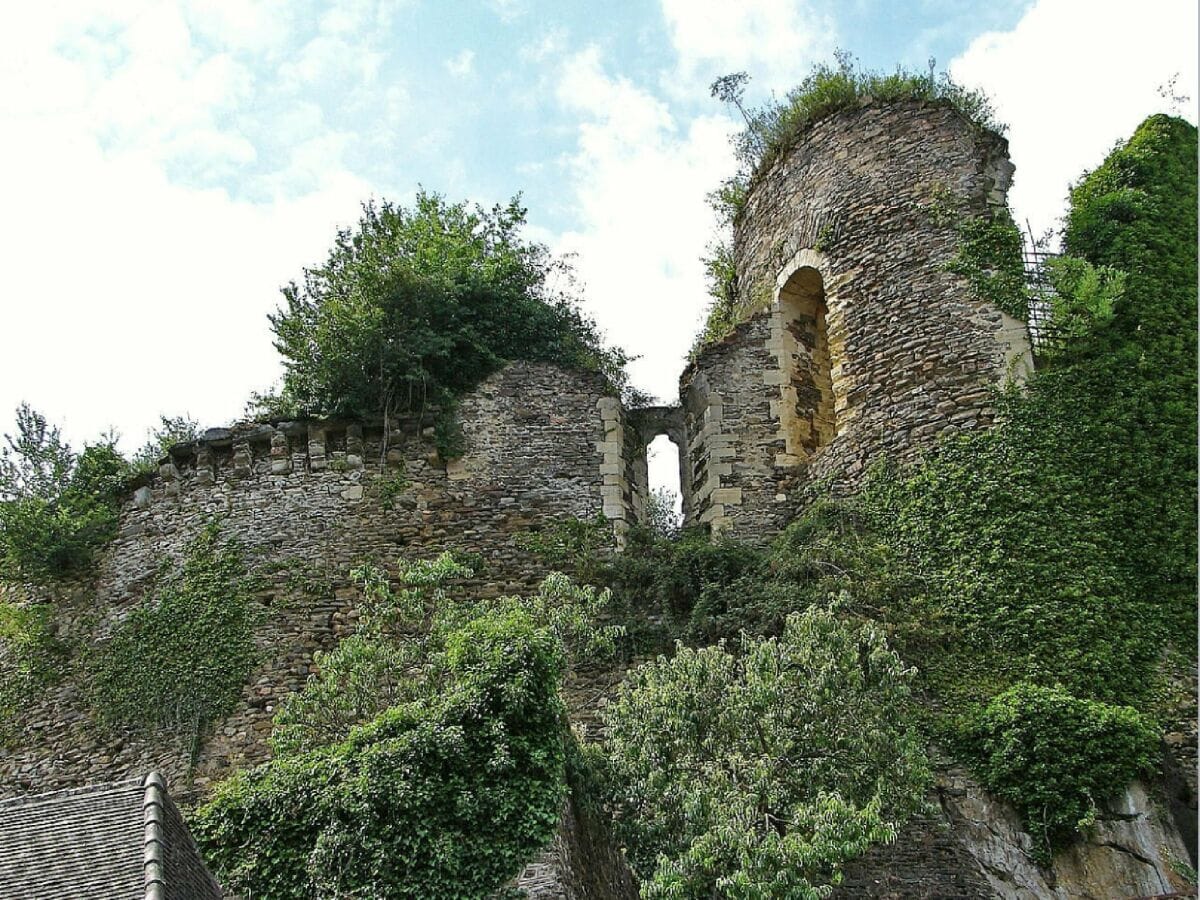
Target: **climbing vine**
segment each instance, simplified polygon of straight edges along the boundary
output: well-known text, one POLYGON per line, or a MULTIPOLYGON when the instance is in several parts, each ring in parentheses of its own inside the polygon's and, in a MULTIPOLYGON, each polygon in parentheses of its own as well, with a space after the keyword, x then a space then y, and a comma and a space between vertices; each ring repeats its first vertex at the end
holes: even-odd
POLYGON ((1024 322, 1028 317, 1028 300, 1020 234, 1008 210, 1004 209, 980 216, 961 216, 955 223, 958 239, 956 253, 945 266, 946 270, 965 278, 977 298, 1024 322))
POLYGON ((0 598, 0 745, 16 735, 10 731, 16 714, 34 693, 60 677, 64 673, 67 649, 53 631, 53 607, 48 604, 28 604, 0 598))
POLYGON ((187 546, 182 561, 164 566, 153 594, 116 627, 111 638, 92 650, 90 696, 102 719, 112 726, 139 729, 166 728, 192 737, 194 742, 215 721, 233 709, 257 656, 253 636, 254 614, 247 576, 237 544, 221 541, 219 524, 213 521, 187 546))
POLYGON ((448 553, 435 560, 402 564, 397 589, 380 569, 364 566, 353 573, 362 593, 358 631, 318 658, 319 673, 277 713, 272 741, 275 761, 226 781, 194 820, 196 837, 229 886, 265 898, 305 898, 316 895, 439 898, 492 895, 553 835, 565 789, 566 728, 558 685, 568 668, 612 653, 620 628, 599 623, 609 604, 608 592, 577 586, 560 573, 549 576, 534 596, 454 603, 449 585, 471 571, 448 553))

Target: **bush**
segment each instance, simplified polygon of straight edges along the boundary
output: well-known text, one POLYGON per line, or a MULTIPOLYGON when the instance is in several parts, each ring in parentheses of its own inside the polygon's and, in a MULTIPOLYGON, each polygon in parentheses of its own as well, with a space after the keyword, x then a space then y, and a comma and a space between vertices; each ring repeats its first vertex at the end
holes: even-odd
POLYGON ((115 630, 111 638, 94 651, 94 673, 90 688, 93 703, 108 724, 132 728, 170 728, 192 736, 195 741, 207 727, 233 709, 257 657, 253 634, 254 618, 246 575, 236 544, 220 542, 218 523, 211 523, 187 546, 183 560, 174 571, 165 566, 153 596, 135 609, 115 630))
POLYGON ((825 886, 838 882, 840 865, 875 842, 893 839, 899 822, 920 804, 930 776, 908 706, 911 675, 873 626, 848 627, 828 611, 812 610, 789 616, 782 636, 761 641, 744 636, 739 656, 719 646, 694 651, 680 645, 674 657, 637 668, 606 712, 608 777, 617 826, 648 897, 821 897, 825 886))
POLYGON ((160 461, 175 444, 195 441, 200 435, 199 423, 188 416, 169 417, 160 415, 160 425, 148 431, 146 442, 134 455, 131 461, 131 467, 134 472, 156 472, 160 461))
POLYGON ((964 745, 975 758, 984 785, 995 795, 1012 803, 1022 815, 1028 831, 1035 837, 1038 861, 1048 865, 1051 852, 1096 821, 1100 804, 1122 792, 1131 779, 1156 767, 1159 743, 1157 729, 1133 708, 1080 699, 1063 690, 1020 683, 996 697, 966 723, 964 745))
POLYGON ((563 659, 555 637, 518 610, 475 619, 447 636, 444 655, 446 675, 439 692, 389 709, 340 743, 280 759, 225 782, 192 822, 197 841, 227 887, 268 900, 333 896, 436 898, 485 897, 500 889, 554 834, 564 790, 564 713, 557 694, 563 659))

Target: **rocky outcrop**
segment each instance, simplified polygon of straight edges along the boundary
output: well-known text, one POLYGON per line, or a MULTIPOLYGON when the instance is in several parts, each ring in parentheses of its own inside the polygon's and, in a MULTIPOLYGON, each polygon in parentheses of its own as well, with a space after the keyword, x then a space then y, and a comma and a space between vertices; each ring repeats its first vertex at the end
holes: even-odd
POLYGON ((941 792, 943 808, 961 842, 981 866, 996 897, 1011 900, 1054 898, 1061 900, 1113 900, 1195 892, 1174 869, 1190 855, 1161 799, 1142 782, 1133 782, 1120 797, 1111 800, 1091 834, 1056 854, 1049 869, 1041 869, 1032 859, 1033 838, 1023 831, 1017 814, 1007 805, 992 798, 977 784, 960 771, 945 775, 941 792))

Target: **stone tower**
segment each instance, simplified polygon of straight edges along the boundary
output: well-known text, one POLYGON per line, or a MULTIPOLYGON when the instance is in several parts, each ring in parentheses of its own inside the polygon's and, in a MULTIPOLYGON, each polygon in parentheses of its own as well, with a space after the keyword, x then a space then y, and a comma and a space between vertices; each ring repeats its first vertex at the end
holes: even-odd
POLYGON ((844 489, 857 484, 869 462, 883 454, 904 462, 945 434, 991 424, 992 390, 1009 378, 1021 379, 1033 367, 1026 325, 978 298, 963 278, 946 270, 960 240, 955 222, 938 207, 947 200, 966 215, 982 215, 1003 207, 1013 171, 1004 138, 976 126, 948 104, 912 101, 861 105, 817 121, 752 182, 746 206, 735 224, 734 251, 739 299, 749 314, 725 340, 705 348, 681 375, 681 397, 686 438, 687 521, 753 538, 773 535, 794 512, 800 488, 820 481, 844 489))

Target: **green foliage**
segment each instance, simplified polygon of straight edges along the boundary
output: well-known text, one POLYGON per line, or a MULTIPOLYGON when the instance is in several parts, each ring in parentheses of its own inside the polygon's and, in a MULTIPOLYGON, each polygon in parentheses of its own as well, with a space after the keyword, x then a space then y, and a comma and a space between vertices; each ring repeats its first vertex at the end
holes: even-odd
POLYGON ((389 474, 380 474, 374 481, 370 482, 370 491, 379 501, 382 507, 387 510, 393 510, 398 499, 410 486, 409 480, 402 466, 401 468, 389 474))
MULTIPOLYGON (((813 606, 830 606, 835 600, 843 605, 843 614, 876 621, 891 630, 921 633, 928 624, 914 621, 920 615, 911 604, 920 587, 888 543, 866 526, 865 513, 856 500, 817 499, 777 538, 770 549, 733 581, 704 587, 691 613, 687 634, 698 641, 734 637, 743 629, 753 634, 778 634, 788 614, 813 606)), ((756 552, 741 546, 740 554, 756 552)))
POLYGON ((893 839, 900 821, 919 806, 929 780, 928 766, 908 709, 910 674, 875 627, 845 625, 830 611, 812 610, 790 616, 781 637, 759 641, 744 636, 738 656, 719 646, 696 650, 680 646, 675 655, 637 669, 607 711, 609 780, 619 830, 648 897, 818 897, 837 880, 841 864, 864 851, 870 843, 893 839))
POLYGON ((538 557, 549 568, 567 572, 590 584, 608 583, 606 568, 614 547, 613 527, 601 512, 591 519, 565 518, 556 521, 550 527, 518 534, 515 541, 521 549, 538 557))
POLYGON ((1045 299, 1050 303, 1050 319, 1045 324, 1045 337, 1039 350, 1039 357, 1052 362, 1057 356, 1111 322, 1117 303, 1123 297, 1127 274, 1105 265, 1097 266, 1075 257, 1051 257, 1045 263, 1051 289, 1045 299))
POLYGON ((1115 706, 1076 697, 1063 690, 1021 683, 999 695, 975 714, 965 729, 967 751, 978 759, 977 770, 990 792, 1015 804, 1036 841, 1039 861, 1048 864, 1052 851, 1095 822, 1100 804, 1120 794, 1132 779, 1156 767, 1159 739, 1155 725, 1129 706, 1115 706))
POLYGON ((696 608, 705 609, 711 598, 724 596, 731 587, 745 579, 759 577, 765 564, 762 554, 748 545, 726 538, 712 538, 698 530, 687 530, 677 539, 665 539, 644 527, 630 531, 626 551, 613 559, 605 575, 605 582, 632 606, 663 616, 681 629, 693 618, 696 608))
POLYGON ((17 433, 5 436, 6 447, 0 448, 0 575, 11 579, 40 582, 81 572, 88 567, 96 550, 115 534, 119 508, 118 495, 128 474, 128 465, 115 448, 112 437, 87 447, 77 456, 62 438, 59 429, 49 425, 45 417, 23 403, 16 411, 17 433))
MULTIPOLYGON (((1195 129, 1184 122, 1154 117, 1134 135, 1137 165, 1127 169, 1110 161, 1076 188, 1067 236, 1068 248, 1092 254, 1091 267, 1120 266, 1127 276, 1111 315, 1066 347, 1053 368, 1034 377, 1025 391, 997 397, 998 428, 947 441, 920 465, 905 474, 878 472, 867 488, 877 530, 921 577, 948 653, 927 659, 927 674, 943 688, 982 699, 1022 679, 1064 686, 1076 696, 1108 702, 1144 704, 1151 701, 1163 643, 1182 638, 1190 653, 1195 627, 1196 318, 1195 129), (1144 180, 1114 188, 1115 173, 1144 180), (1190 166, 1190 185, 1176 177, 1190 166), (1120 211, 1120 228, 1108 220, 1120 211)), ((1066 263, 1069 273, 1089 278, 1082 264, 1066 263)))
POLYGON ((514 609, 474 619, 446 636, 438 691, 391 708, 338 744, 287 756, 225 782, 192 822, 197 841, 227 887, 266 900, 335 896, 435 898, 484 897, 499 889, 553 835, 563 794, 564 715, 557 693, 563 659, 557 639, 521 610, 514 609))
POLYGON ((196 440, 199 436, 200 431, 198 422, 185 414, 177 417, 160 416, 160 426, 149 431, 146 442, 134 455, 131 461, 131 466, 134 472, 153 472, 157 470, 158 463, 172 446, 196 440))
POLYGON ((31 694, 61 674, 66 650, 53 632, 53 608, 47 604, 20 604, 6 600, 0 600, 0 744, 8 737, 9 725, 14 715, 30 698, 31 694))
POLYGON ((291 755, 343 740, 353 726, 363 724, 393 706, 438 693, 445 671, 442 658, 450 637, 477 619, 521 613, 557 639, 565 665, 570 668, 606 661, 612 657, 624 629, 600 622, 610 611, 611 593, 576 585, 562 573, 551 573, 531 597, 503 597, 473 602, 454 601, 446 592, 446 583, 473 573, 447 552, 435 560, 401 563, 398 578, 401 588, 393 590, 384 571, 364 565, 351 573, 362 590, 358 632, 340 642, 332 652, 316 654, 317 672, 300 692, 286 699, 276 714, 271 742, 276 755, 291 755))
POLYGON ((645 509, 645 527, 654 534, 667 539, 677 536, 681 529, 681 518, 676 509, 679 497, 677 492, 664 487, 651 489, 646 498, 645 509))
POLYGON ((116 627, 111 638, 94 651, 91 699, 103 719, 111 725, 138 729, 167 728, 198 738, 208 726, 232 710, 255 662, 254 617, 246 574, 236 544, 221 542, 218 523, 212 522, 189 544, 178 567, 165 566, 153 595, 116 627))
POLYGON ((719 341, 731 332, 740 319, 741 309, 738 300, 736 274, 732 245, 727 240, 710 245, 703 259, 710 302, 706 309, 703 327, 694 340, 690 354, 692 358, 705 346, 719 341))
MULTIPOLYGON (((1080 327, 1022 393, 1014 389, 996 398, 999 426, 946 441, 918 465, 902 473, 881 469, 868 480, 862 501, 870 529, 887 543, 918 581, 908 605, 926 623, 924 636, 905 628, 896 632, 902 653, 922 660, 922 681, 943 709, 953 710, 1000 695, 989 719, 999 748, 1002 716, 1018 721, 1012 703, 1054 703, 1067 724, 1044 727, 1046 747, 1089 722, 1132 722, 1131 713, 1104 713, 1101 704, 1132 705, 1152 718, 1158 710, 1164 649, 1194 654, 1196 571, 1196 130, 1183 121, 1153 116, 1095 172, 1076 186, 1064 242, 1076 258, 1061 263, 1060 284, 1080 327)), ((1098 802, 1146 764, 1139 729, 1130 723, 1119 738, 1082 746, 1059 770, 1021 756, 1004 772, 999 756, 985 763, 987 779, 1026 812, 1029 827, 1055 847, 1087 813, 1084 792, 1098 802)), ((1031 714, 1020 727, 1037 730, 1040 716, 1031 714)), ((936 722, 950 736, 958 723, 936 722)))
MULTIPOLYGON (((297 407, 306 413, 387 417, 434 407, 451 408, 454 398, 511 360, 524 359, 603 371, 617 384, 624 384, 622 353, 604 349, 594 324, 579 312, 574 297, 559 287, 570 279, 565 264, 552 258, 545 247, 522 240, 525 212, 516 201, 489 211, 446 202, 437 195, 420 192, 412 210, 386 202, 366 205, 356 230, 341 231, 325 265, 305 270, 304 284, 284 287, 284 307, 269 317, 285 367, 282 399, 259 398, 260 407, 297 407)), ((449 434, 438 445, 453 451, 449 434)))
POLYGON ((983 216, 963 216, 956 219, 958 242, 955 256, 945 265, 947 270, 966 278, 972 290, 978 298, 1018 319, 1028 319, 1028 303, 1020 233, 1006 208, 1000 212, 983 216))
POLYGON ((424 695, 436 687, 436 672, 424 666, 431 651, 429 636, 431 620, 447 603, 444 585, 453 579, 470 576, 473 570, 461 564, 448 552, 431 561, 401 562, 398 574, 399 590, 393 590, 385 572, 372 566, 361 566, 350 573, 361 591, 358 632, 341 641, 333 651, 315 653, 316 674, 310 676, 303 690, 284 699, 275 716, 271 744, 276 756, 292 755, 344 740, 354 726, 363 724, 391 707, 424 695))

